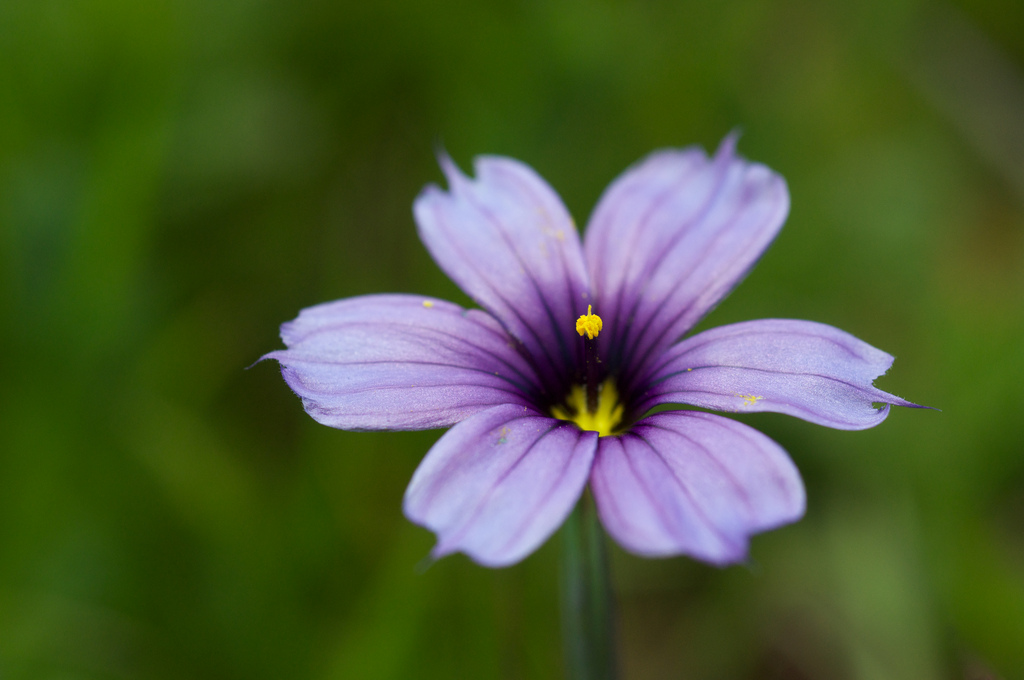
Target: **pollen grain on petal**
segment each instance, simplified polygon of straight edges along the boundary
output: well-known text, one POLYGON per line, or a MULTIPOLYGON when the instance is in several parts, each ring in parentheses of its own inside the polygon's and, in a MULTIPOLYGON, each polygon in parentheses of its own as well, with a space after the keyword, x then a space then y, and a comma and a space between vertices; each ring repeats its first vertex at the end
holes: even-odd
POLYGON ((602 329, 603 325, 602 319, 597 315, 592 313, 592 305, 588 305, 588 310, 587 314, 580 316, 576 323, 576 331, 582 337, 585 333, 589 339, 593 339, 597 337, 602 329))
POLYGON ((423 307, 428 308, 428 309, 433 307, 434 306, 434 302, 430 300, 424 300, 422 303, 423 307))

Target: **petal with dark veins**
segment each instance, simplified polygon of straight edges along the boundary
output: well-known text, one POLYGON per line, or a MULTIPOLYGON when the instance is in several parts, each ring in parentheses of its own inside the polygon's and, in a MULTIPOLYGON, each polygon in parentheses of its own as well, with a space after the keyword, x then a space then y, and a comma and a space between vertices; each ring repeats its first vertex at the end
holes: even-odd
POLYGON ((601 438, 591 477, 591 485, 603 525, 622 547, 643 556, 664 556, 685 554, 720 566, 745 560, 750 535, 797 520, 805 510, 804 490, 798 472, 786 453, 772 440, 748 426, 714 414, 692 411, 661 412, 643 419, 623 435, 601 438))
POLYGON ((415 201, 414 212, 424 244, 440 267, 475 301, 499 319, 512 335, 520 339, 535 362, 542 380, 555 389, 565 389, 580 360, 580 345, 574 333, 574 322, 579 315, 585 313, 589 299, 589 287, 578 233, 572 220, 556 192, 528 166, 511 159, 485 156, 475 160, 476 180, 465 177, 447 156, 440 159, 449 183, 448 193, 435 186, 428 186, 415 201))
POLYGON ((828 325, 800 320, 769 319, 745 322, 714 328, 687 339, 669 350, 659 365, 653 367, 647 390, 640 397, 641 411, 660 403, 678 402, 711 409, 731 411, 769 411, 785 413, 828 427, 853 430, 873 427, 886 418, 890 405, 921 407, 873 387, 873 381, 886 372, 893 362, 892 356, 845 332, 828 325))
POLYGON ((713 159, 697 148, 658 151, 627 171, 609 186, 596 208, 587 228, 584 247, 595 296, 595 313, 603 316, 606 325, 599 342, 613 370, 621 370, 628 379, 680 338, 738 284, 776 236, 789 211, 789 195, 784 179, 763 165, 744 160, 735 153, 736 135, 726 137, 713 159))
POLYGON ((351 298, 302 310, 298 318, 282 326, 281 335, 289 349, 270 352, 262 358, 279 360, 284 378, 301 399, 307 412, 322 424, 349 430, 424 429, 450 426, 479 411, 503 403, 525 404, 537 398, 537 379, 531 366, 517 353, 512 339, 491 316, 477 310, 466 310, 450 302, 409 295, 376 295, 351 298))
POLYGON ((432 554, 437 558, 460 550, 485 566, 505 566, 519 561, 542 544, 566 519, 584 489, 597 445, 597 434, 517 405, 505 405, 486 410, 455 426, 435 444, 418 468, 406 492, 404 507, 407 518, 436 532, 439 540, 432 554))

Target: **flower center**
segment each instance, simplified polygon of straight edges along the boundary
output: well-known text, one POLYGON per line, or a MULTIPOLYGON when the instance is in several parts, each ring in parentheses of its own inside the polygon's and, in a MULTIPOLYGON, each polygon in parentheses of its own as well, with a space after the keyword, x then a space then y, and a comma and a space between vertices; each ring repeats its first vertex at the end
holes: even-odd
POLYGON ((553 417, 575 423, 581 430, 597 432, 601 436, 611 435, 622 421, 624 408, 621 402, 613 379, 609 378, 597 390, 597 408, 593 412, 587 408, 587 391, 583 385, 574 385, 566 397, 564 404, 552 407, 551 412, 553 417))
POLYGON ((575 423, 581 430, 597 432, 601 436, 610 436, 621 423, 624 410, 613 379, 608 378, 601 382, 604 372, 600 366, 601 362, 597 354, 597 338, 603 326, 602 318, 593 313, 592 305, 588 305, 587 314, 579 316, 575 326, 576 331, 583 340, 585 364, 583 384, 573 385, 563 403, 552 407, 551 412, 553 417, 575 423))

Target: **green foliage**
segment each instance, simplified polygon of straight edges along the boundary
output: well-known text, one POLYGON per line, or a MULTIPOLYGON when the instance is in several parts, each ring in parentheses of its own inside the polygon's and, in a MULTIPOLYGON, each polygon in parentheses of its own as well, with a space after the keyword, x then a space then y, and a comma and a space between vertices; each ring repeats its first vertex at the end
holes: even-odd
POLYGON ((561 192, 581 227, 603 188, 630 163, 656 147, 697 143, 712 148, 730 129, 742 128, 741 152, 780 171, 789 181, 793 207, 789 223, 760 266, 712 316, 710 324, 777 315, 833 323, 898 356, 881 388, 944 411, 899 411, 871 432, 835 432, 777 415, 748 417, 791 452, 808 482, 807 519, 754 540, 753 567, 719 570, 685 559, 649 561, 613 552, 625 677, 850 678, 1024 677, 1024 466, 1020 385, 1024 369, 1024 175, 1014 150, 1024 150, 1024 5, 1007 0, 982 0, 960 8, 920 1, 851 3, 792 0, 698 3, 561 0, 382 2, 6 0, 0 4, 0 561, 0 678, 264 679, 555 678, 563 675, 557 613, 557 546, 549 545, 514 568, 491 572, 457 555, 419 570, 433 539, 400 515, 403 487, 438 433, 358 434, 325 429, 307 418, 271 363, 245 368, 278 343, 277 326, 311 304, 370 292, 414 292, 467 302, 431 261, 415 236, 410 203, 425 183, 441 180, 432 151, 440 143, 467 169, 475 153, 508 154, 530 163, 561 192))

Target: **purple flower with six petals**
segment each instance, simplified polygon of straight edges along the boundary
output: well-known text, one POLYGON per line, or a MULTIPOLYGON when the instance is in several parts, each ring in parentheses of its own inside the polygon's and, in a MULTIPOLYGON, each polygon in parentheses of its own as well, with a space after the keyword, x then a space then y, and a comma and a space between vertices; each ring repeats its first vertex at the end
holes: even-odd
POLYGON ((794 521, 804 513, 805 497, 799 474, 784 450, 762 433, 731 419, 693 409, 647 413, 665 403, 736 412, 777 411, 838 429, 864 429, 883 421, 891 405, 917 406, 871 385, 892 363, 893 357, 836 328, 809 321, 768 319, 715 328, 678 341, 743 278, 780 230, 790 207, 785 180, 766 167, 736 155, 735 136, 728 136, 711 159, 699 148, 658 151, 629 169, 607 189, 593 213, 582 243, 572 220, 556 193, 527 165, 502 157, 477 158, 475 181, 462 174, 446 156, 440 160, 450 191, 429 185, 413 204, 420 236, 438 265, 486 311, 464 309, 447 301, 408 295, 371 295, 310 307, 280 330, 287 348, 265 355, 280 362, 284 378, 317 422, 348 430, 403 430, 453 427, 433 446, 417 469, 405 495, 404 512, 413 521, 436 532, 435 558, 460 550, 488 567, 510 565, 530 554, 562 524, 589 482, 602 524, 625 549, 646 556, 685 554, 718 565, 744 560, 750 535, 794 521))

